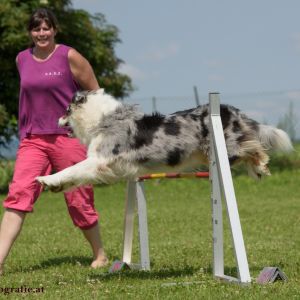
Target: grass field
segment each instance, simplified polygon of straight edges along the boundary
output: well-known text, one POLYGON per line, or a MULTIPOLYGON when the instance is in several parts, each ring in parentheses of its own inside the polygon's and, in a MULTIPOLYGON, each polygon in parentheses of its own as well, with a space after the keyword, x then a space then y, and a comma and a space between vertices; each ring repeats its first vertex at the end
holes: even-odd
MULTIPOLYGON (((8 295, 14 299, 21 297, 48 299, 300 299, 300 169, 278 172, 258 183, 245 176, 236 176, 234 180, 240 215, 251 275, 253 282, 250 286, 243 287, 233 284, 222 283, 212 278, 212 232, 209 182, 205 180, 192 179, 165 180, 146 182, 146 188, 150 242, 151 272, 128 271, 118 274, 108 274, 108 268, 97 270, 90 269, 91 255, 90 250, 79 230, 74 228, 68 215, 62 195, 44 192, 35 207, 35 213, 28 216, 24 228, 7 261, 6 274, 0 278, 0 299, 4 298, 5 288, 44 288, 44 293, 12 293, 8 295), (279 266, 289 278, 289 282, 279 282, 263 286, 255 283, 258 273, 266 266, 279 266), (174 282, 179 284, 167 287, 163 284, 174 282), (195 284, 184 285, 187 281, 195 284)), ((115 185, 96 188, 96 205, 101 215, 101 224, 105 247, 111 263, 115 260, 121 258, 122 244, 125 184, 115 185)), ((225 234, 225 264, 228 275, 236 275, 234 258, 226 214, 224 218, 225 234)), ((137 243, 135 238, 134 259, 138 259, 137 243)))

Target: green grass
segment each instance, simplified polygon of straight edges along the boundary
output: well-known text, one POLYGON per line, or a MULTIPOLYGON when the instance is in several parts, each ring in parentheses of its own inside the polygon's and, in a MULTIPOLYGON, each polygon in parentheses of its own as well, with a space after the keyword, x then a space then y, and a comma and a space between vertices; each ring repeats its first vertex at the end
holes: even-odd
MULTIPOLYGON (((212 278, 212 229, 211 222, 210 189, 208 181, 196 179, 186 179, 151 181, 146 182, 151 264, 151 272, 126 271, 120 274, 109 274, 108 269, 94 270, 90 269, 91 256, 90 249, 79 230, 74 228, 68 215, 62 195, 45 192, 35 205, 35 213, 28 215, 22 232, 8 258, 5 275, 1 279, 0 290, 6 287, 44 287, 44 294, 23 293, 24 297, 47 299, 300 299, 300 196, 299 169, 276 173, 260 182, 256 182, 244 176, 239 176, 234 179, 240 215, 251 275, 253 283, 245 288, 234 284, 224 284, 212 278), (258 273, 266 266, 279 266, 289 278, 289 282, 279 282, 263 286, 255 283, 258 273), (179 285, 166 287, 162 284, 175 282, 179 285), (191 285, 182 285, 186 281, 195 283, 191 285)), ((105 248, 111 262, 121 258, 124 208, 125 184, 119 184, 112 186, 96 187, 96 206, 101 215, 101 225, 105 248)), ((225 264, 228 275, 236 275, 232 245, 226 215, 224 215, 225 237, 225 264)), ((137 240, 135 237, 134 260, 138 260, 137 240)), ((21 294, 12 293, 13 299, 21 297, 21 294)))

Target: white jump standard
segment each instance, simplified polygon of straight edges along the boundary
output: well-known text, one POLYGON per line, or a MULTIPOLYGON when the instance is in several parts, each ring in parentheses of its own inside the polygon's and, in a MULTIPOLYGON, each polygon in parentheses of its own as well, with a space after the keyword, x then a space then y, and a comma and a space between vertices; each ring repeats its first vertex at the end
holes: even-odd
MULTIPOLYGON (((218 93, 209 93, 210 122, 210 167, 209 174, 211 185, 212 220, 213 226, 213 273, 215 277, 227 281, 241 283, 250 283, 251 281, 246 253, 242 232, 230 168, 224 136, 220 114, 220 102, 218 93), (228 217, 230 225, 238 274, 237 278, 224 274, 223 234, 222 199, 222 195, 226 205, 228 217)), ((150 262, 148 237, 147 214, 146 201, 143 186, 144 182, 138 179, 135 181, 129 181, 127 187, 127 193, 125 207, 123 254, 122 262, 115 262, 111 268, 111 272, 116 271, 126 264, 128 266, 133 269, 150 270, 150 262), (139 235, 140 255, 140 263, 136 264, 131 262, 134 224, 135 206, 137 209, 139 235)))
POLYGON ((212 205, 213 239, 213 272, 214 276, 225 280, 236 281, 242 283, 250 283, 251 281, 246 253, 237 205, 230 167, 226 147, 220 115, 220 107, 219 94, 209 94, 210 112, 210 124, 211 128, 210 133, 210 146, 211 151, 210 156, 211 199, 212 205), (238 274, 238 278, 231 277, 224 274, 223 236, 222 205, 222 193, 226 204, 228 217, 229 219, 238 274))

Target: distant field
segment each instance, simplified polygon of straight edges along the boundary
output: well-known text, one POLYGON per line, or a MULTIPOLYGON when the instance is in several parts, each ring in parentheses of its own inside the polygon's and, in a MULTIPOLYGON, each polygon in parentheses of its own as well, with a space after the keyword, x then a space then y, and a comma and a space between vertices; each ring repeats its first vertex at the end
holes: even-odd
MULTIPOLYGON (((1 280, 1 287, 44 287, 44 294, 23 294, 30 297, 38 296, 43 299, 300 299, 300 199, 299 168, 286 171, 275 171, 273 175, 257 183, 245 176, 237 176, 234 180, 240 215, 251 275, 254 283, 247 287, 241 287, 234 284, 223 284, 212 278, 212 237, 209 181, 196 179, 161 180, 146 183, 150 242, 151 272, 128 271, 121 274, 108 274, 108 268, 96 271, 89 268, 91 260, 90 250, 79 231, 71 223, 61 194, 43 193, 36 206, 35 213, 28 216, 23 231, 11 253, 7 262, 6 274, 1 280), (257 285, 254 281, 264 266, 278 266, 285 272, 289 279, 287 283, 279 282, 265 286, 257 285), (161 284, 176 282, 177 286, 165 287, 161 284), (182 285, 185 281, 195 282, 191 285, 182 285)), ((101 223, 105 247, 111 263, 116 259, 121 259, 125 187, 124 183, 96 188, 96 205, 101 215, 101 223)), ((225 237, 226 271, 233 276, 236 272, 228 226, 225 221, 225 237)), ((137 260, 137 246, 135 242, 134 256, 137 260)))

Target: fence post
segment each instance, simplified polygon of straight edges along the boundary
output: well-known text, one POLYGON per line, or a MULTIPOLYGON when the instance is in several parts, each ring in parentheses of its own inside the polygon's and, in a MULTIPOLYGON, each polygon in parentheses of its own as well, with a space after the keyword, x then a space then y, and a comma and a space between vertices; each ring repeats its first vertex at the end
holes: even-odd
POLYGON ((157 112, 156 97, 153 97, 152 100, 152 111, 153 113, 157 112))
POLYGON ((200 104, 198 93, 197 87, 195 86, 193 87, 194 91, 194 93, 196 105, 197 106, 201 105, 200 104))

